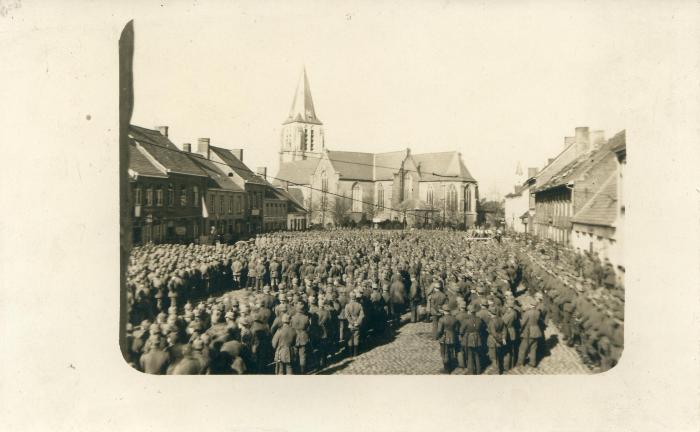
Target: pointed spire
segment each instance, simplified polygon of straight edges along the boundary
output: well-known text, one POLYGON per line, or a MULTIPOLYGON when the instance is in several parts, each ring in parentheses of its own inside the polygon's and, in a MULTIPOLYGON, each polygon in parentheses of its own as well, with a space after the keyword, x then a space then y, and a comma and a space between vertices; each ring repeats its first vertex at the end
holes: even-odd
POLYGON ((522 176, 524 174, 523 171, 520 161, 518 161, 515 174, 518 176, 522 176))
POLYGON ((305 67, 304 67, 298 83, 296 89, 289 116, 284 124, 296 121, 315 124, 323 124, 316 116, 308 79, 305 67))

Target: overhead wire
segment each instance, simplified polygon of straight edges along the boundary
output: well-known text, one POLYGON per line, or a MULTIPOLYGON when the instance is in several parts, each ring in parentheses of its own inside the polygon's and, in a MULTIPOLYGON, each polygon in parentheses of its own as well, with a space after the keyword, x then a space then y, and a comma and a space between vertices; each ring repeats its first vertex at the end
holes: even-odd
MULTIPOLYGON (((293 185, 297 187, 303 187, 329 195, 336 196, 348 200, 362 203, 376 209, 389 210, 401 213, 417 213, 422 218, 429 219, 432 221, 439 220, 434 216, 421 213, 421 210, 412 209, 406 209, 404 210, 372 203, 321 189, 313 187, 309 185, 297 183, 287 179, 280 178, 266 174, 267 177, 293 185)), ((188 153, 175 148, 176 149, 171 148, 151 142, 147 142, 147 144, 186 156, 188 153)), ((229 164, 209 159, 205 159, 209 162, 225 166, 230 169, 233 169, 229 164)), ((254 172, 244 165, 246 171, 256 176, 263 177, 254 172)), ((433 212, 447 209, 433 208, 426 211, 433 212)), ((144 141, 132 137, 133 140, 140 144, 139 141, 144 141)))

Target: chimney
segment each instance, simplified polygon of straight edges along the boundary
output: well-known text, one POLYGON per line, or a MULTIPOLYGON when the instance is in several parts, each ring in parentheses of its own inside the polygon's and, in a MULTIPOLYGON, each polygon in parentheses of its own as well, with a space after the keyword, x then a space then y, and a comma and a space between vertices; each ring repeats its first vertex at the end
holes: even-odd
POLYGON ((210 156, 210 138, 198 138, 198 142, 197 153, 201 154, 202 155, 209 160, 210 156))
POLYGON ((532 178, 536 176, 538 172, 538 168, 534 167, 529 167, 528 170, 528 178, 532 178))
POLYGON ((191 153, 191 144, 189 143, 184 143, 183 146, 183 151, 189 153, 191 153))
POLYGON ((590 131, 590 139, 591 145, 594 149, 598 149, 605 141, 605 137, 604 132, 605 131, 601 130, 590 131))
POLYGON ((168 131, 169 127, 167 126, 157 126, 156 128, 163 136, 168 137, 168 131))
POLYGON ((266 180, 267 178, 267 168, 265 167, 257 167, 256 170, 256 174, 260 176, 264 179, 266 180))
POLYGON ((575 129, 576 155, 578 156, 588 152, 590 148, 589 131, 589 127, 577 127, 575 129))
POLYGON ((576 138, 572 136, 568 137, 564 137, 564 148, 566 148, 570 145, 574 143, 576 140, 576 138))
POLYGON ((229 151, 240 161, 243 162, 243 149, 233 149, 229 151))

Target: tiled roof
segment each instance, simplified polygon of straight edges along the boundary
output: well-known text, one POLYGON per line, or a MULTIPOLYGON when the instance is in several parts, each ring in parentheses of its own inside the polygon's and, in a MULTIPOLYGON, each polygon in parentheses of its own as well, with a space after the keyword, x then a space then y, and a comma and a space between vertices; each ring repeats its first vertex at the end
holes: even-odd
POLYGON ((265 180, 258 176, 244 164, 229 150, 213 146, 209 146, 210 150, 223 160, 233 171, 247 182, 255 184, 268 185, 268 184, 265 180))
POLYGON ((293 189, 287 190, 278 187, 275 191, 284 199, 288 201, 297 208, 301 211, 306 211, 301 203, 303 202, 303 197, 301 191, 293 189), (298 192, 302 199, 298 200, 292 195, 292 192, 298 192))
POLYGON ((303 193, 301 190, 294 188, 287 190, 287 192, 295 202, 296 202, 302 207, 303 207, 304 199, 303 193))
POLYGON ((419 166, 422 181, 432 181, 430 180, 445 181, 450 179, 442 176, 453 176, 455 180, 470 181, 475 181, 475 180, 464 164, 458 152, 454 151, 447 152, 418 154, 412 155, 413 158, 419 166), (437 176, 432 174, 440 174, 437 176))
POLYGON ((140 176, 164 178, 167 178, 167 175, 152 163, 148 159, 136 146, 133 140, 129 140, 128 154, 129 156, 129 169, 140 176))
POLYGON ((606 143, 601 145, 601 147, 591 152, 583 154, 565 166, 555 174, 548 179, 548 181, 538 186, 534 192, 539 192, 568 184, 578 178, 592 167, 607 157, 611 157, 610 146, 613 141, 612 139, 606 143))
POLYGON ((610 148, 612 152, 618 153, 626 151, 626 132, 627 131, 623 130, 617 133, 610 141, 610 148))
POLYGON ((206 173, 210 180, 210 187, 237 192, 243 192, 244 190, 240 187, 221 169, 221 165, 205 158, 201 155, 194 153, 186 153, 188 157, 192 160, 206 173))
POLYGON ((276 178, 272 180, 274 184, 281 184, 284 180, 293 184, 309 185, 311 177, 319 163, 321 159, 313 156, 308 159, 290 162, 281 163, 276 178))
POLYGON ((374 153, 369 153, 338 151, 334 151, 328 150, 327 153, 331 163, 336 171, 340 173, 340 179, 347 179, 373 181, 374 177, 374 153))
POLYGON ((145 150, 160 164, 168 170, 178 173, 205 177, 205 173, 166 137, 158 131, 131 125, 129 129, 129 136, 145 150))
POLYGON ((391 152, 379 153, 374 154, 374 162, 375 166, 374 171, 374 180, 378 181, 383 180, 393 180, 393 176, 399 169, 407 154, 406 150, 391 152))
MULTIPOLYGON (((368 181, 391 180, 394 174, 401 168, 401 164, 407 156, 407 151, 380 153, 372 153, 337 151, 328 150, 327 154, 331 163, 340 174, 341 179, 364 180, 368 181)), ((421 174, 421 181, 444 181, 453 176, 455 180, 468 181, 475 181, 464 164, 458 152, 451 151, 447 152, 416 154, 411 156, 418 166, 421 174)))
POLYGON ((613 171, 585 206, 580 211, 576 213, 572 219, 573 224, 574 223, 603 226, 613 226, 617 216, 617 172, 613 171))

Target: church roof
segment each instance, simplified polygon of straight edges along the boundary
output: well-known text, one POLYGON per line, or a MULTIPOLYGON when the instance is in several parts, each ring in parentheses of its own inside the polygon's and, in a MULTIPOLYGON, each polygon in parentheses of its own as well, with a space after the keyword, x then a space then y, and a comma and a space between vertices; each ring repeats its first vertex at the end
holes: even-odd
POLYGON ((340 175, 340 179, 346 179, 374 181, 374 153, 339 151, 334 151, 328 150, 327 153, 329 159, 334 168, 340 175))
POLYGON ((465 166, 459 153, 455 151, 417 154, 410 154, 407 150, 382 153, 374 153, 339 151, 328 150, 327 155, 335 170, 340 173, 340 179, 368 181, 392 180, 395 173, 399 171, 402 163, 408 155, 412 157, 420 172, 420 181, 446 181, 450 180, 463 181, 476 181, 465 166))
POLYGON ((454 180, 465 181, 476 181, 464 164, 459 153, 455 151, 449 151, 447 152, 416 154, 412 156, 415 161, 418 165, 421 173, 421 181, 446 181, 451 179, 447 177, 454 177, 454 180))
POLYGON ((285 181, 293 184, 306 185, 310 185, 310 179, 320 161, 320 159, 316 157, 307 158, 309 159, 281 163, 278 171, 277 178, 272 180, 274 184, 281 184, 285 181))
POLYGON ((289 115, 283 124, 286 124, 294 122, 301 122, 322 125, 321 121, 317 118, 312 98, 308 79, 305 68, 304 68, 296 89, 289 115))

